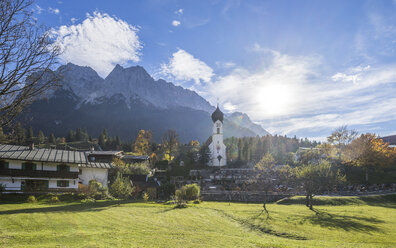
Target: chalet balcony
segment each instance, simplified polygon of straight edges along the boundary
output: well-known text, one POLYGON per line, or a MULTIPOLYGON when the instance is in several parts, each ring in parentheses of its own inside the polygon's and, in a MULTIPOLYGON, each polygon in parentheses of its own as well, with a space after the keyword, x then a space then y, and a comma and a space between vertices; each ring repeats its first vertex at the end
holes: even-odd
POLYGON ((22 177, 39 178, 57 178, 74 179, 78 178, 78 176, 79 172, 58 171, 54 171, 34 170, 29 170, 11 169, 7 169, 1 168, 0 171, 0 176, 22 177))

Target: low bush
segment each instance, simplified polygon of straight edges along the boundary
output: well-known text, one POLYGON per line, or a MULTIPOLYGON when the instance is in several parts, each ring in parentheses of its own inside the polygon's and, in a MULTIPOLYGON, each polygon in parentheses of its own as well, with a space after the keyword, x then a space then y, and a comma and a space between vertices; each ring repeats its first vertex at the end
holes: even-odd
POLYGON ((31 195, 30 195, 27 200, 28 203, 37 203, 37 200, 35 196, 31 195))
POLYGON ((187 184, 182 187, 175 192, 176 203, 178 207, 186 207, 189 200, 199 201, 200 191, 200 187, 196 184, 187 184))
POLYGON ((86 198, 88 199, 84 199, 80 201, 81 203, 86 204, 95 203, 96 201, 97 200, 90 198, 86 198))
POLYGON ((146 192, 145 191, 142 197, 145 202, 147 202, 149 199, 150 198, 148 193, 146 192))
POLYGON ((133 192, 134 190, 134 186, 133 188, 127 177, 123 177, 121 173, 118 173, 116 180, 113 183, 110 187, 110 191, 111 195, 117 198, 123 198, 121 199, 129 198, 133 192))
POLYGON ((50 198, 50 202, 52 203, 56 203, 60 202, 58 196, 53 196, 50 198))
POLYGON ((83 200, 88 198, 88 195, 84 193, 81 193, 77 194, 76 198, 79 200, 83 200))

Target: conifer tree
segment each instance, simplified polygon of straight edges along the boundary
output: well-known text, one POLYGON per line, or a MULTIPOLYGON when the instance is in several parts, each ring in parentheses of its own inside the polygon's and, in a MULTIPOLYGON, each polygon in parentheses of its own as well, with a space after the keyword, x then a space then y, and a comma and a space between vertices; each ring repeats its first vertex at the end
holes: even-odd
POLYGON ((52 132, 49 137, 49 143, 51 144, 55 144, 56 143, 56 139, 54 134, 52 132))
POLYGON ((45 142, 45 136, 43 132, 43 131, 40 130, 38 133, 38 137, 37 138, 38 144, 41 144, 45 142))

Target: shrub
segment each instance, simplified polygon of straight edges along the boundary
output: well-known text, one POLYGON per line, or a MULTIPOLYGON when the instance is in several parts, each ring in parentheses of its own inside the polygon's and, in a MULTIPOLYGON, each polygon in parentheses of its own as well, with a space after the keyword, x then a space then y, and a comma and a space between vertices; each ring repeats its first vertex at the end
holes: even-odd
POLYGON ((32 195, 30 195, 27 200, 28 203, 36 203, 37 201, 36 197, 32 195))
POLYGON ((86 199, 89 197, 84 193, 80 193, 77 195, 77 199, 82 200, 86 199))
POLYGON ((145 191, 143 195, 143 199, 146 203, 149 199, 149 194, 146 192, 145 191))
POLYGON ((51 203, 58 203, 59 201, 59 200, 58 196, 52 196, 50 200, 51 203))
POLYGON ((175 191, 175 196, 178 207, 186 206, 187 202, 190 200, 192 200, 199 201, 200 191, 200 187, 196 184, 188 184, 175 191))
POLYGON ((118 173, 116 180, 113 183, 110 187, 110 192, 114 197, 121 198, 126 198, 130 197, 134 189, 131 184, 127 177, 124 178, 121 173, 118 173))
POLYGON ((107 188, 103 187, 101 183, 94 179, 89 181, 88 192, 88 197, 93 198, 97 200, 106 199, 110 198, 107 188))
POLYGON ((199 199, 200 193, 200 187, 196 184, 189 184, 182 187, 185 187, 186 200, 195 200, 199 199))
POLYGON ((91 203, 95 203, 96 202, 95 199, 89 198, 81 200, 81 203, 87 204, 91 203))
POLYGON ((88 187, 89 193, 93 195, 101 191, 103 187, 101 183, 94 179, 92 180, 90 180, 89 183, 88 187))
POLYGON ((179 208, 182 208, 187 207, 187 200, 185 198, 185 192, 182 186, 182 189, 180 189, 176 190, 175 195, 176 202, 177 206, 175 207, 179 208))

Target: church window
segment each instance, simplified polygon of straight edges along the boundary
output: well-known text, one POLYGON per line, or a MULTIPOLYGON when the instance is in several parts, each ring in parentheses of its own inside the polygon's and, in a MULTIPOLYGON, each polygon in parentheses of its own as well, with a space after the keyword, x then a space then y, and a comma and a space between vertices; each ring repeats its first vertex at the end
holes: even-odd
POLYGON ((217 134, 220 134, 220 128, 217 128, 217 134))

